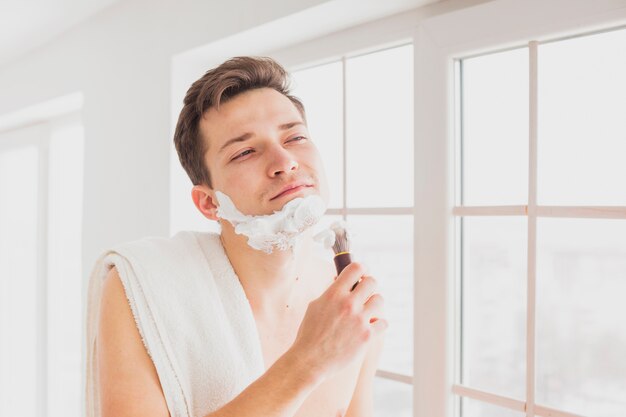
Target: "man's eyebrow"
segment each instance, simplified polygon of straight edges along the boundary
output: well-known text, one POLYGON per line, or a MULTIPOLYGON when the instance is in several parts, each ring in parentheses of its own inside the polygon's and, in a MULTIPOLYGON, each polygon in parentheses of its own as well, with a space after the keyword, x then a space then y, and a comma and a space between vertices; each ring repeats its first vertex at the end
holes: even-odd
POLYGON ((281 130, 286 130, 291 128, 297 125, 303 125, 305 124, 301 121, 293 121, 295 122, 291 122, 280 125, 279 128, 281 130))
MULTIPOLYGON (((250 132, 248 132, 234 138, 230 139, 224 143, 218 152, 218 154, 225 150, 229 146, 235 143, 243 142, 251 138, 254 135, 250 132)), ((298 125, 304 125, 303 121, 295 121, 279 125, 279 130, 287 130, 292 128, 298 125)))
POLYGON ((249 133, 244 133, 243 135, 233 138, 225 142, 220 149, 218 153, 219 154, 223 152, 226 148, 234 143, 246 141, 252 137, 252 133, 247 132, 249 133))

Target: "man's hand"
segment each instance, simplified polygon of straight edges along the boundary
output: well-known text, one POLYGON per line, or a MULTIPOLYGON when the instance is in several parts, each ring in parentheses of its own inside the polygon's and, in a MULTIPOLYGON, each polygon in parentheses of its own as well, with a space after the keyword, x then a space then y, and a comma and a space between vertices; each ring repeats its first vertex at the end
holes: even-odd
POLYGON ((382 317, 384 300, 381 295, 376 293, 376 282, 374 278, 365 274, 363 266, 358 263, 351 263, 342 272, 335 281, 320 297, 309 304, 295 340, 290 350, 310 371, 316 379, 324 379, 337 372, 365 354, 368 343, 372 337, 384 331, 388 325, 387 321, 382 317), (351 289, 356 282, 360 282, 352 292, 351 289))

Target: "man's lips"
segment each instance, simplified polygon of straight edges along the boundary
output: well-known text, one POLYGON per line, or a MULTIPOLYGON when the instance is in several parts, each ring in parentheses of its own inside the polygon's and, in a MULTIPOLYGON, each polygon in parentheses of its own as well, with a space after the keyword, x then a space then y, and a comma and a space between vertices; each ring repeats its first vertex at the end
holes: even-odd
POLYGON ((269 200, 273 200, 283 196, 286 195, 296 192, 304 188, 311 187, 313 186, 310 184, 302 183, 298 183, 296 184, 292 184, 288 185, 282 189, 279 193, 269 200))

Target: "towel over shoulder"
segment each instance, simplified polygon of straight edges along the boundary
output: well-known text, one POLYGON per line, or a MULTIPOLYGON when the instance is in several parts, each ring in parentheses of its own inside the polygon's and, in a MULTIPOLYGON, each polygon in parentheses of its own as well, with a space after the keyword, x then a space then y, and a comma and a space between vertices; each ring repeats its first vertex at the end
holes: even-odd
POLYGON ((118 245, 102 254, 99 258, 90 276, 87 307, 86 404, 87 417, 100 417, 100 407, 96 345, 103 282, 113 265, 117 269, 137 326, 145 347, 155 366, 171 417, 199 417, 216 410, 234 398, 264 372, 264 362, 258 332, 249 302, 224 250, 217 233, 180 232, 170 238, 152 237, 118 245))

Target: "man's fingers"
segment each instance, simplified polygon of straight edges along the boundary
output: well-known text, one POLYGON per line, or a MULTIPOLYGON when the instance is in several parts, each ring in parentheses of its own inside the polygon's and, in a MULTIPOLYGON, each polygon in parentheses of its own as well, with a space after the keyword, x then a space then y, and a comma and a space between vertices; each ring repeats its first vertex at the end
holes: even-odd
POLYGON ((371 325, 373 330, 377 333, 381 333, 385 331, 388 327, 388 323, 387 320, 383 319, 375 319, 375 321, 371 321, 371 325))
POLYGON ((371 276, 365 275, 361 279, 356 286, 352 291, 357 300, 361 304, 365 304, 369 297, 373 295, 377 287, 377 283, 375 279, 371 276))
POLYGON ((374 317, 381 316, 383 311, 384 303, 384 298, 379 294, 377 293, 370 296, 368 301, 364 304, 364 308, 363 310, 364 314, 368 317, 374 317))
POLYGON ((352 262, 339 274, 336 280, 332 285, 337 287, 339 291, 350 291, 354 284, 360 280, 365 273, 365 269, 362 264, 356 262, 352 262))

